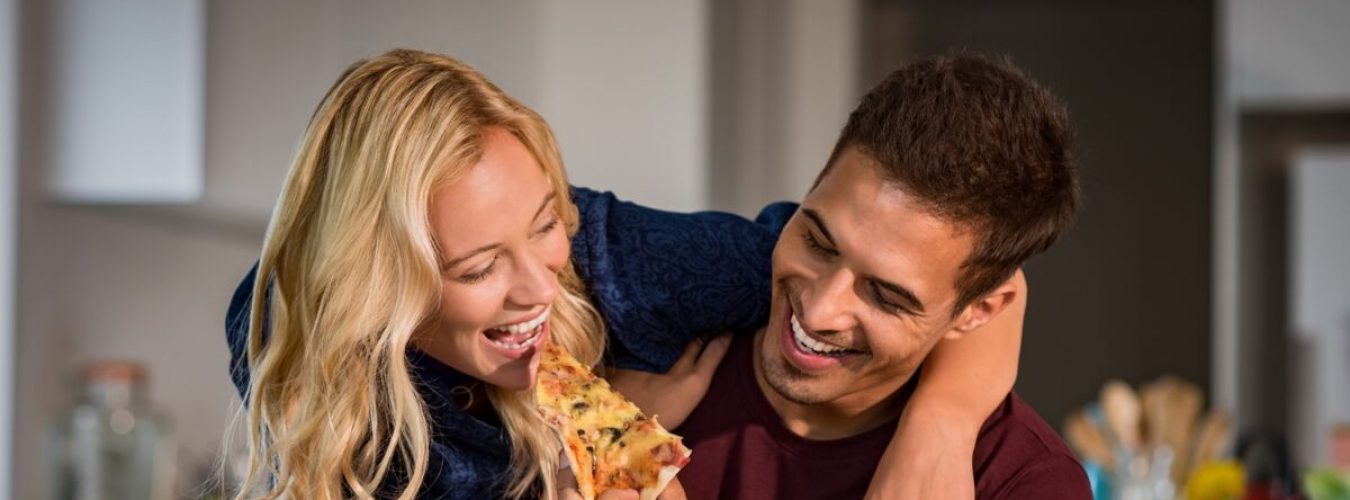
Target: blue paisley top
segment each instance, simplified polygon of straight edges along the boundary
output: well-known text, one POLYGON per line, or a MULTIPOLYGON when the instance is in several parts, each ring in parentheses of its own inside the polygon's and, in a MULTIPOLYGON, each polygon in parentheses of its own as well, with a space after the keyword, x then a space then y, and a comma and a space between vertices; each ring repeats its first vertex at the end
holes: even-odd
MULTIPOLYGON (((618 200, 614 195, 575 187, 571 192, 582 217, 579 230, 572 238, 572 260, 609 327, 608 363, 616 367, 662 372, 670 368, 688 342, 700 334, 751 330, 765 323, 769 310, 770 256, 780 230, 797 207, 792 202, 768 205, 754 221, 719 212, 677 213, 661 211, 618 200)), ((433 421, 433 437, 427 479, 418 498, 476 499, 501 497, 509 464, 510 439, 499 423, 482 420, 460 409, 451 394, 454 389, 467 386, 473 379, 419 352, 409 351, 413 374, 433 421)), ((241 396, 247 388, 249 376, 245 359, 249 302, 256 266, 237 287, 226 317, 226 334, 231 354, 230 375, 241 396)))

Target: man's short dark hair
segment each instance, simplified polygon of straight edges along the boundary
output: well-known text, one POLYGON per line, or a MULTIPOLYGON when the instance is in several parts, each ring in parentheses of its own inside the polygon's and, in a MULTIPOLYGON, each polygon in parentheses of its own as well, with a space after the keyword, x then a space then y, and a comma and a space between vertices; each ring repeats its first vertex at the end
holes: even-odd
POLYGON ((1055 97, 1008 62, 967 53, 922 58, 897 70, 868 92, 851 114, 818 181, 826 175, 844 150, 855 147, 879 164, 885 178, 895 183, 939 217, 976 232, 976 244, 964 264, 956 285, 959 296, 953 314, 999 286, 1028 258, 1047 249, 1072 222, 1078 205, 1077 173, 1070 150, 1072 135, 1064 108, 1055 97))

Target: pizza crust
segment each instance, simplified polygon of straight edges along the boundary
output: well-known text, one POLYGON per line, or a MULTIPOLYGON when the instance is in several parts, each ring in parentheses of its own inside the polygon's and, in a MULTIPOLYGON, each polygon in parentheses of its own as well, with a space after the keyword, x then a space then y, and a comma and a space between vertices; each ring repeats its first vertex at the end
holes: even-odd
MULTIPOLYGON (((655 500, 666 488, 669 484, 676 476, 681 469, 680 467, 669 465, 662 468, 659 474, 658 479, 655 485, 651 487, 643 489, 640 493, 640 500, 655 500)), ((693 455, 691 451, 688 451, 685 456, 693 455)))

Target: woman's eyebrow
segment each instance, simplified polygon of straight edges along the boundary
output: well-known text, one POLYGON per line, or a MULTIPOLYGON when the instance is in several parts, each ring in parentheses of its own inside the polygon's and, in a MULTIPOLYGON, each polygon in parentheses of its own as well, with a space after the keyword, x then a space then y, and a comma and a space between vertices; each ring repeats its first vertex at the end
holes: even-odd
MULTIPOLYGON (((441 271, 444 272, 469 259, 481 253, 501 247, 500 243, 493 243, 475 249, 459 257, 449 260, 441 266, 441 271)), ((556 190, 550 192, 544 199, 531 220, 536 220, 544 210, 556 197, 556 190)))
POLYGON ((557 194, 556 190, 551 190, 548 195, 546 195, 543 201, 538 208, 536 212, 531 220, 536 220, 539 216, 552 201, 556 198, 557 194))

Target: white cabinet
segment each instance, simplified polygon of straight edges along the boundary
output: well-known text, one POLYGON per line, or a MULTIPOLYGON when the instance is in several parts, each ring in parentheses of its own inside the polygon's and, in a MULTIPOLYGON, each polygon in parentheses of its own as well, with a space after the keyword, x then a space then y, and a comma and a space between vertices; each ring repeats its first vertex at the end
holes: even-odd
POLYGON ((51 65, 54 71, 51 167, 48 178, 50 192, 61 201, 112 203, 192 202, 200 196, 203 187, 204 101, 204 4, 202 0, 141 0, 130 2, 111 2, 103 0, 59 0, 54 11, 57 47, 51 65))

